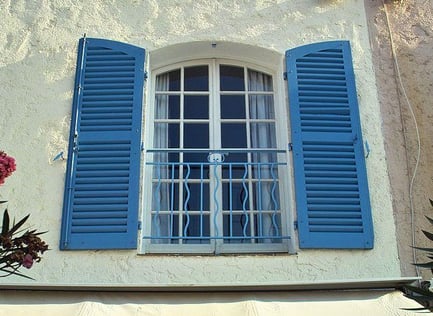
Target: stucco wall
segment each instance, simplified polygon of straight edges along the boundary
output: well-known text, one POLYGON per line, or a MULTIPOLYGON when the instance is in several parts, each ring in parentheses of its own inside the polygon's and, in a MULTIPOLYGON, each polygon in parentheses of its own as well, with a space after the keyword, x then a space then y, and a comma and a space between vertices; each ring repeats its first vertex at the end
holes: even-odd
MULTIPOLYGON (((9 200, 8 208, 18 217, 30 212, 32 226, 49 232, 44 235, 52 250, 28 273, 40 283, 84 284, 89 283, 151 284, 232 282, 237 283, 260 282, 279 282, 399 277, 400 273, 390 193, 381 127, 381 119, 369 42, 364 5, 360 0, 250 1, 87 1, 79 2, 62 0, 44 1, 15 0, 0 2, 0 96, 0 148, 17 158, 18 170, 0 189, 0 198, 9 200), (202 40, 230 41, 259 46, 274 50, 282 55, 286 49, 309 43, 327 40, 346 39, 351 41, 364 137, 370 143, 371 153, 367 161, 375 235, 375 249, 367 251, 304 250, 295 255, 225 256, 138 256, 135 251, 76 251, 62 252, 58 250, 65 169, 65 161, 52 161, 56 155, 67 148, 77 43, 84 32, 90 37, 110 38, 144 47, 149 51, 172 44, 202 40)), ((11 277, 0 282, 33 282, 11 277)))
MULTIPOLYGON (((378 1, 365 1, 367 10, 371 41, 380 102, 383 115, 383 129, 392 190, 394 209, 402 270, 404 275, 415 275, 415 269, 412 262, 427 262, 425 253, 417 251, 414 258, 414 249, 410 246, 432 247, 431 242, 422 233, 422 228, 432 232, 432 227, 423 215, 432 217, 433 209, 428 201, 433 198, 433 147, 432 143, 433 127, 432 121, 433 115, 433 62, 432 58, 433 44, 433 2, 413 0, 401 1, 378 1)), ((430 279, 431 273, 427 270, 420 270, 421 274, 430 279)))

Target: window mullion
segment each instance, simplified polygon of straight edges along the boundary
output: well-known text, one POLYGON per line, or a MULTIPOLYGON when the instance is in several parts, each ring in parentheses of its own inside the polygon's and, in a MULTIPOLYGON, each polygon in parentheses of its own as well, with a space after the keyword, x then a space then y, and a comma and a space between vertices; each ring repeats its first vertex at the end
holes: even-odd
MULTIPOLYGON (((212 81, 210 86, 211 88, 210 95, 211 93, 212 106, 210 106, 210 127, 212 131, 212 142, 211 149, 217 150, 221 148, 221 121, 220 106, 219 65, 217 60, 213 58, 211 66, 211 75, 212 81)), ((211 196, 210 200, 212 201, 211 212, 211 220, 212 236, 217 237, 223 236, 223 220, 222 176, 221 166, 218 166, 216 172, 217 180, 213 172, 211 172, 213 180, 212 191, 210 192, 211 196), (215 198, 218 200, 218 206, 214 200, 214 194, 216 194, 215 198), (219 186, 218 191, 215 191, 217 185, 219 186), (218 179, 219 183, 216 183, 218 179), (219 212, 216 215, 215 212, 219 212), (216 223, 217 227, 214 227, 216 223), (219 236, 216 236, 217 232, 219 236)), ((214 252, 219 253, 224 241, 221 239, 213 239, 214 252)))
MULTIPOLYGON (((255 235, 255 229, 254 206, 254 201, 255 195, 253 174, 254 166, 252 165, 253 159, 253 154, 249 151, 247 155, 248 169, 248 179, 247 177, 249 194, 250 197, 248 202, 249 210, 247 212, 249 219, 249 227, 250 235, 253 236, 255 235)), ((249 92, 248 69, 247 67, 244 67, 244 83, 245 89, 244 93, 245 101, 245 113, 246 117, 245 119, 247 139, 247 150, 252 148, 251 138, 252 140, 251 129, 251 124, 249 92)), ((251 243, 255 243, 254 239, 251 239, 251 243)))
MULTIPOLYGON (((184 88, 184 67, 181 67, 180 82, 180 105, 179 113, 180 117, 179 130, 179 165, 179 204, 178 202, 179 208, 178 231, 178 237, 185 237, 183 235, 184 230, 183 228, 184 222, 183 224, 184 216, 183 218, 184 212, 184 182, 185 184, 184 175, 184 155, 183 151, 184 145, 184 137, 183 139, 184 131, 184 95, 185 97, 184 88)), ((181 238, 179 240, 179 244, 183 244, 185 241, 181 238)))

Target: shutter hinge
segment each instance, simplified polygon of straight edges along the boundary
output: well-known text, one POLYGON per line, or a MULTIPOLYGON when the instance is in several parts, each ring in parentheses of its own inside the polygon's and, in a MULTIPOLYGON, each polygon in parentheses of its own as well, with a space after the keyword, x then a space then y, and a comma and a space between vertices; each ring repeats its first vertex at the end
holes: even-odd
POLYGON ((73 146, 72 151, 74 152, 78 152, 78 136, 77 132, 75 132, 73 140, 73 146))
POLYGON ((142 229, 142 222, 140 221, 138 221, 138 228, 137 226, 138 230, 140 230, 142 229))
POLYGON ((140 150, 143 151, 144 151, 144 142, 141 142, 140 146, 140 150))
POLYGON ((293 144, 292 143, 288 143, 288 149, 289 151, 293 151, 293 144))
POLYGON ((287 81, 288 77, 288 73, 287 72, 283 72, 283 79, 287 81))
POLYGON ((298 221, 294 221, 293 223, 294 227, 294 230, 298 230, 298 221))
POLYGON ((147 71, 144 71, 144 75, 142 76, 144 76, 144 80, 147 80, 148 79, 148 75, 147 71))

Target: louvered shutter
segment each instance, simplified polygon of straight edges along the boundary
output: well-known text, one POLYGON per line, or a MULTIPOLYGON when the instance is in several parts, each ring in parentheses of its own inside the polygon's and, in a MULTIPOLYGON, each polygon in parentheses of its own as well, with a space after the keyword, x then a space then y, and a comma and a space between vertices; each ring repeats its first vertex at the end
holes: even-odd
POLYGON ((136 248, 137 244, 140 159, 141 127, 145 51, 141 48, 122 43, 100 39, 84 38, 79 41, 77 66, 71 124, 71 129, 67 167, 60 249, 123 249, 136 248))
POLYGON ((296 198, 300 248, 360 248, 369 249, 373 247, 373 231, 362 140, 350 45, 348 41, 335 41, 308 45, 286 51, 286 60, 289 94, 289 104, 291 121, 296 198))

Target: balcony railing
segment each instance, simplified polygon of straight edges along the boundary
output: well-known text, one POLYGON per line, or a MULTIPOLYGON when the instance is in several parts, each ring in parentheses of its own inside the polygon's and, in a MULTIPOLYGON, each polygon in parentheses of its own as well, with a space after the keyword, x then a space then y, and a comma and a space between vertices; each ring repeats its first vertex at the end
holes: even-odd
POLYGON ((286 232, 281 206, 280 178, 281 168, 287 165, 285 150, 239 150, 221 151, 197 150, 157 150, 147 150, 148 165, 152 170, 152 188, 151 231, 144 239, 150 239, 151 243, 168 244, 207 244, 217 240, 229 244, 249 244, 278 243, 290 238, 286 232))

